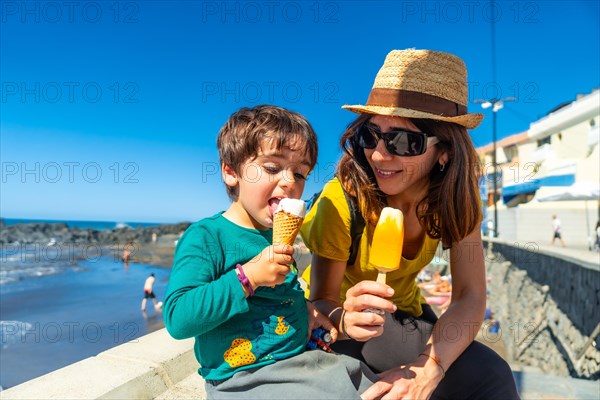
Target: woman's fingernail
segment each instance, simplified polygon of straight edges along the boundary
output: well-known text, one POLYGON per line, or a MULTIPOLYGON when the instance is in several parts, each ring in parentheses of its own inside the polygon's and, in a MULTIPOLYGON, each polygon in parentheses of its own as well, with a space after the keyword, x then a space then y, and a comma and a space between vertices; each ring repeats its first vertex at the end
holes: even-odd
POLYGON ((387 292, 389 295, 393 295, 394 294, 394 290, 392 288, 388 288, 387 292))
POLYGON ((397 309, 397 307, 394 303, 393 308, 394 313, 397 309))

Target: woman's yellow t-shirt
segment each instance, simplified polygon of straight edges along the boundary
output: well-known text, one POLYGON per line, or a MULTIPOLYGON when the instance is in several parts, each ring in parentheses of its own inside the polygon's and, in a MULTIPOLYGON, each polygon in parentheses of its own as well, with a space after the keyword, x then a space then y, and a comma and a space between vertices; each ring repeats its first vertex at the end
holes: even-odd
MULTIPOLYGON (((325 185, 321 194, 305 218, 301 231, 302 237, 307 247, 316 255, 336 261, 347 261, 350 255, 351 235, 350 236, 351 219, 350 210, 339 179, 334 178, 325 185)), ((420 290, 416 283, 416 277, 420 270, 432 260, 438 246, 439 240, 425 235, 425 239, 416 257, 410 260, 402 257, 400 268, 395 271, 387 273, 387 284, 395 289, 395 294, 391 299, 399 309, 419 317, 422 313, 421 303, 424 303, 420 290)), ((340 291, 340 302, 345 300, 347 290, 362 280, 376 280, 378 272, 375 268, 369 266, 368 262, 372 239, 373 229, 367 224, 362 234, 356 260, 353 265, 347 265, 340 291)), ((308 282, 309 272, 302 275, 308 282)))

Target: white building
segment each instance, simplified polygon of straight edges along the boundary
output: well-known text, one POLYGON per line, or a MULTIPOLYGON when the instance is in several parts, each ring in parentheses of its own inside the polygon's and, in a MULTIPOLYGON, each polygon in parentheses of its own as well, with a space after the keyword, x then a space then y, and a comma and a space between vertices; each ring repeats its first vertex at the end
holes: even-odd
MULTIPOLYGON (((579 96, 575 101, 557 108, 541 119, 530 124, 529 130, 506 138, 498 142, 496 153, 498 168, 498 232, 500 238, 526 243, 533 242, 548 246, 553 236, 552 215, 556 214, 561 221, 563 238, 568 247, 585 249, 595 236, 596 223, 600 218, 600 203, 598 199, 600 180, 600 92, 597 88, 591 94, 579 96), (585 198, 590 200, 571 200, 585 198)), ((482 194, 487 195, 487 219, 493 219, 493 204, 491 190, 493 183, 492 144, 477 149, 484 164, 484 182, 488 188, 482 188, 482 194)))

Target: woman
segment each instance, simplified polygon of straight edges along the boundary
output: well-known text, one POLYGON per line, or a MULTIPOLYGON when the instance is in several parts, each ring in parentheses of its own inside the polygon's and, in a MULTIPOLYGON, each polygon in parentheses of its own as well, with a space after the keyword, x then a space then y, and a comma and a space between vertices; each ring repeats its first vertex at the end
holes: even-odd
POLYGON ((462 398, 508 399, 519 398, 509 366, 490 349, 473 341, 483 320, 486 297, 483 249, 479 227, 482 219, 477 181, 480 166, 466 128, 474 128, 482 121, 482 114, 467 114, 468 91, 465 66, 461 59, 448 53, 412 49, 390 52, 378 74, 366 105, 343 107, 361 115, 348 128, 340 140, 345 152, 338 166, 337 177, 328 183, 307 216, 302 231, 306 243, 314 254, 310 275, 310 297, 318 309, 329 317, 346 339, 334 345, 334 350, 362 359, 383 378, 364 393, 362 398, 462 398), (405 235, 400 268, 387 274, 387 285, 374 282, 378 272, 368 264, 372 235, 380 212, 385 205, 403 211, 405 235), (444 248, 449 248, 453 286, 450 305, 445 313, 438 319, 422 297, 414 277, 431 261, 440 241, 444 248), (348 263, 352 239, 350 232, 353 218, 351 200, 366 222, 354 263, 348 263))

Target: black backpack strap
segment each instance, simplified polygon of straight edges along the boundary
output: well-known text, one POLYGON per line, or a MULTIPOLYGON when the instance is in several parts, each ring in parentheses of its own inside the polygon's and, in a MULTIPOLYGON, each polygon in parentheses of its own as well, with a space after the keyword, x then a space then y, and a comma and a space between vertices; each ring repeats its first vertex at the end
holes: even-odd
MULTIPOLYGON (((356 259, 361 239, 365 226, 365 221, 359 209, 355 198, 349 195, 343 187, 342 188, 350 213, 350 231, 351 241, 349 258, 347 262, 349 265, 353 265, 356 259)), ((321 191, 314 193, 312 197, 306 201, 307 205, 307 210, 310 210, 322 193, 322 189, 321 191)))
POLYGON ((349 195, 343 187, 343 184, 342 187, 350 212, 351 222, 350 231, 351 239, 350 256, 346 264, 353 265, 356 260, 360 243, 361 238, 365 227, 365 221, 359 209, 355 198, 349 195))
POLYGON ((316 202, 317 200, 320 196, 322 192, 322 190, 319 191, 313 194, 311 198, 305 201, 306 203, 306 209, 307 213, 313 206, 316 202))

